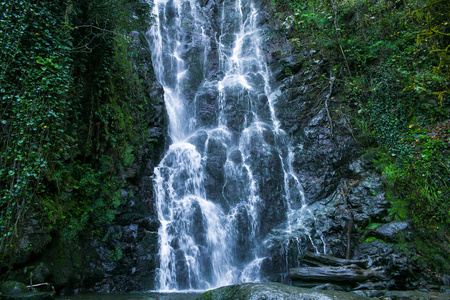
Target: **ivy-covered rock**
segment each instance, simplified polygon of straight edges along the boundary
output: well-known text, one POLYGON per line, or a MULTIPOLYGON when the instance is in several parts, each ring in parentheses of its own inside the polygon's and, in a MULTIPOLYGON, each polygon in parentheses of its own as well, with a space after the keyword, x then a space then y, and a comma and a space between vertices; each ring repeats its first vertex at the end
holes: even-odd
POLYGON ((3 109, 0 124, 2 132, 0 146, 1 161, 0 174, 0 277, 37 282, 51 282, 56 289, 71 293, 75 289, 111 291, 113 286, 115 290, 150 289, 155 268, 156 239, 155 235, 158 225, 152 205, 152 169, 157 165, 166 146, 167 121, 162 87, 156 82, 151 63, 151 53, 145 35, 151 21, 151 4, 144 1, 120 0, 105 6, 103 0, 67 2, 29 0, 2 2, 1 34, 2 38, 0 92, 3 109), (125 274, 129 275, 129 281, 124 281, 125 274))

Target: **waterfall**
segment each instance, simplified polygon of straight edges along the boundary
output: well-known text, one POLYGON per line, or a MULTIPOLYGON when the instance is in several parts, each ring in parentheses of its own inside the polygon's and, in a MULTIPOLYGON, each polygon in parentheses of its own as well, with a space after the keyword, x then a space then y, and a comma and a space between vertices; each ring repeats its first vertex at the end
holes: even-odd
POLYGON ((279 93, 272 81, 263 51, 263 40, 258 9, 251 0, 198 1, 194 0, 154 0, 155 24, 149 32, 155 73, 165 92, 165 101, 170 121, 169 132, 172 144, 154 173, 156 204, 160 225, 159 234, 159 267, 156 280, 159 290, 179 290, 206 289, 235 283, 261 280, 261 265, 268 254, 265 240, 271 231, 276 229, 287 232, 301 227, 301 215, 308 213, 300 183, 292 169, 292 153, 287 135, 282 130, 275 114, 274 104, 279 93))

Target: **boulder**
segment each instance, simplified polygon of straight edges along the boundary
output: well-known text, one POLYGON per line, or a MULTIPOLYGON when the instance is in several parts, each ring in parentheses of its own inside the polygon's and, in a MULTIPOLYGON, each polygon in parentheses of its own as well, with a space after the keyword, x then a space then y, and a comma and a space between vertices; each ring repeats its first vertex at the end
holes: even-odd
POLYGON ((338 291, 314 290, 289 286, 278 283, 243 283, 245 284, 240 284, 223 287, 209 291, 200 296, 197 300, 227 300, 231 299, 248 300, 257 300, 261 299, 270 300, 279 300, 286 299, 307 300, 313 299, 330 300, 344 300, 371 299, 350 293, 338 291))
POLYGON ((411 235, 407 230, 411 228, 407 222, 390 222, 392 223, 383 224, 375 229, 373 233, 374 236, 381 238, 381 239, 387 241, 394 242, 397 240, 399 232, 405 232, 407 236, 411 235))

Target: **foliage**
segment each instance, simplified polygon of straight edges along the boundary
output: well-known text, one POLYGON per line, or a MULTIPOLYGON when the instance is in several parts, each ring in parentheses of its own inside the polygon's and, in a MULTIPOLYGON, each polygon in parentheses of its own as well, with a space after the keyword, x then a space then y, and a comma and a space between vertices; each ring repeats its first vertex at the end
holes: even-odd
POLYGON ((367 238, 362 242, 365 243, 371 243, 377 241, 384 244, 386 242, 382 240, 374 237, 369 237, 367 238))
POLYGON ((401 218, 412 218, 418 227, 432 229, 447 227, 450 222, 449 186, 450 172, 449 116, 450 108, 448 89, 450 85, 449 58, 450 0, 427 1, 351 0, 314 0, 304 1, 288 0, 274 3, 294 43, 301 49, 308 49, 309 55, 305 59, 307 64, 322 59, 337 78, 336 85, 340 91, 334 104, 348 115, 356 132, 360 130, 355 136, 364 143, 362 147, 379 147, 383 167, 381 168, 386 179, 388 196, 393 204, 392 215, 401 218))
POLYGON ((417 36, 417 44, 425 48, 430 50, 429 55, 433 56, 436 62, 431 69, 427 69, 417 74, 413 79, 413 83, 406 89, 413 89, 426 92, 435 95, 439 101, 441 108, 444 101, 448 99, 448 95, 450 92, 449 81, 450 83, 450 33, 448 29, 450 25, 449 15, 450 11, 450 1, 446 0, 441 0, 433 1, 429 0, 424 6, 412 12, 412 16, 421 24, 421 29, 417 36))
POLYGON ((51 227, 67 239, 75 239, 84 229, 111 221, 123 200, 120 190, 126 184, 121 173, 132 164, 150 125, 147 119, 151 113, 149 109, 151 103, 135 64, 136 50, 135 41, 126 34, 134 30, 143 31, 150 25, 150 8, 147 1, 99 0, 61 1, 10 0, 1 2, 0 35, 0 95, 1 101, 0 126, 0 267, 14 263, 14 256, 17 250, 16 242, 27 214, 38 212, 42 217, 42 225, 51 227))

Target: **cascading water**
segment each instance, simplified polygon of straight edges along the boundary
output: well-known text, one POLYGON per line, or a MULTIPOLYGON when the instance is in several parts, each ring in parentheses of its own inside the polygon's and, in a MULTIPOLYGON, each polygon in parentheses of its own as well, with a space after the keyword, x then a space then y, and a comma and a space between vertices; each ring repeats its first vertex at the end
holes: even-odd
POLYGON ((260 266, 268 252, 264 240, 272 229, 290 231, 298 228, 303 213, 307 212, 301 186, 291 167, 292 157, 287 136, 279 127, 273 104, 278 94, 272 87, 270 74, 264 57, 258 10, 250 0, 199 1, 194 0, 154 0, 155 24, 149 33, 155 71, 158 81, 164 86, 166 106, 170 120, 170 136, 173 142, 160 164, 155 170, 155 190, 159 221, 160 265, 156 278, 160 290, 206 289, 239 282, 260 280, 260 266))

